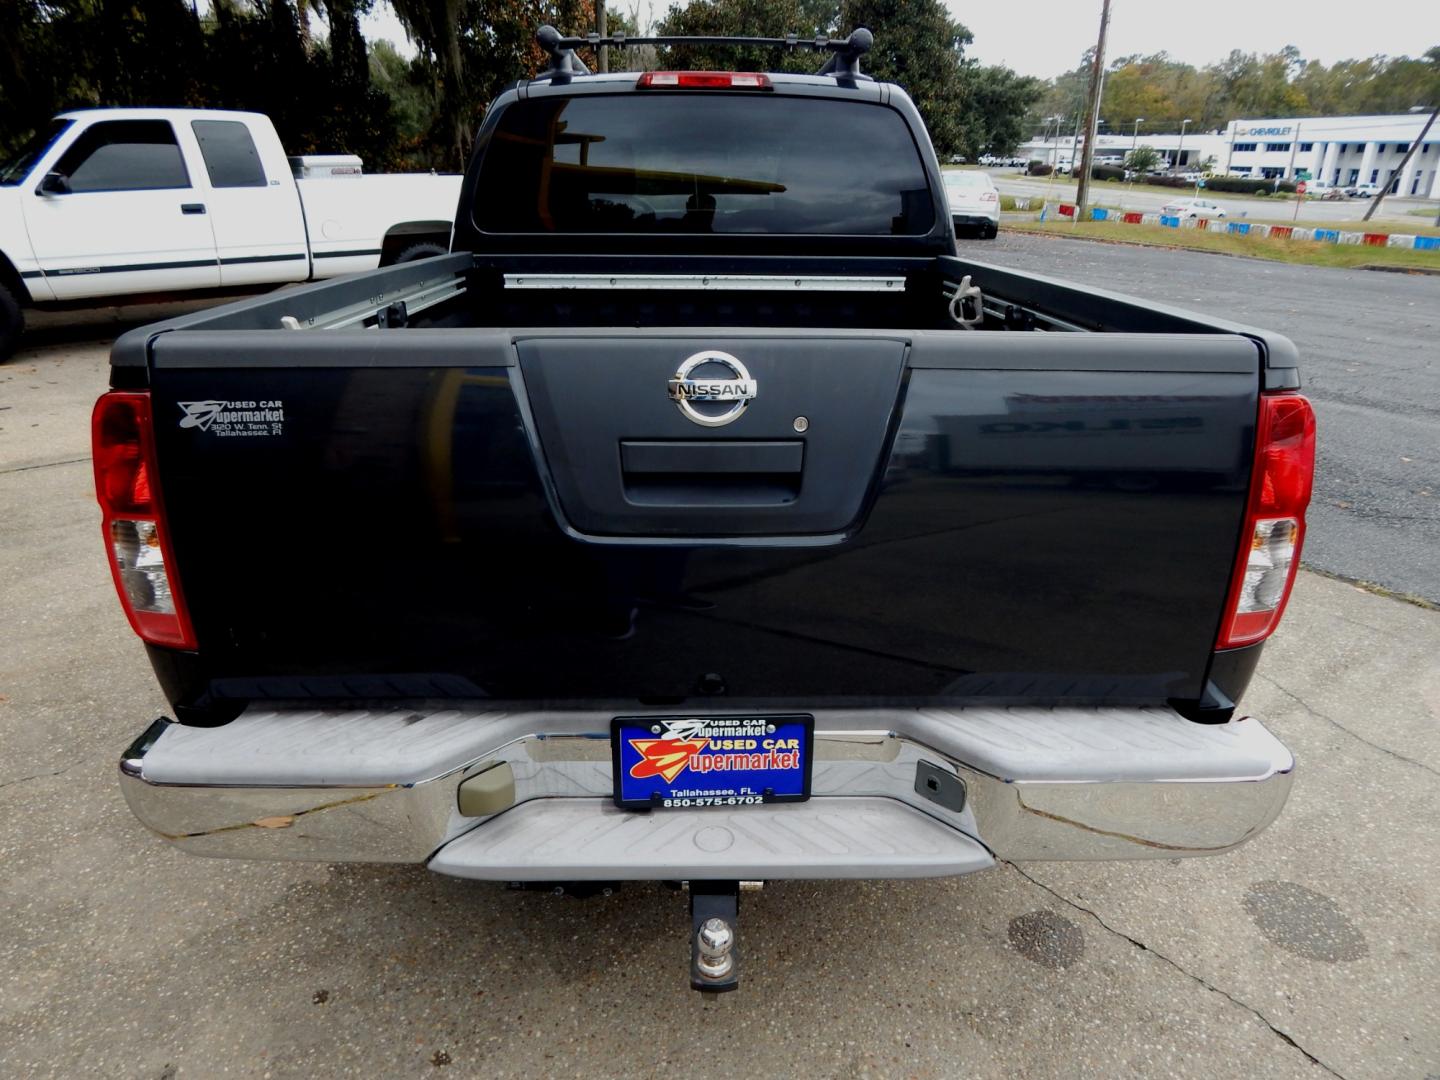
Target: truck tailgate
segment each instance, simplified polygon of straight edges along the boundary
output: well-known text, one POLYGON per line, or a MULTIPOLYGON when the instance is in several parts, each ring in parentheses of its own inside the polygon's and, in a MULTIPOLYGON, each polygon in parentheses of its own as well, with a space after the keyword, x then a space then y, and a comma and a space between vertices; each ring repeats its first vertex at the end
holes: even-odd
POLYGON ((171 689, 187 700, 488 698, 521 702, 678 703, 718 694, 738 704, 1013 702, 1140 704, 1201 697, 1242 526, 1260 382, 1257 344, 1234 334, 1079 334, 856 330, 723 329, 310 331, 306 333, 172 331, 154 339, 150 374, 161 484, 199 651, 170 668, 171 689), (757 387, 754 399, 734 423, 707 428, 686 417, 665 390, 683 360, 708 349, 739 357, 757 387))

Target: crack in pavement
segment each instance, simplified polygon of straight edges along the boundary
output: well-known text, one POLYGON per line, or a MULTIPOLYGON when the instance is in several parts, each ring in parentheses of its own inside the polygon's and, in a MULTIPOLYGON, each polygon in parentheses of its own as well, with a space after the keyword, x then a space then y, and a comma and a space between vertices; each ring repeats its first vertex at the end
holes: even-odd
POLYGON ((55 771, 39 773, 21 777, 11 780, 0 782, 0 790, 38 779, 52 778, 63 774, 74 768, 87 763, 90 759, 79 759, 55 771))
POLYGON ((0 475, 29 471, 65 465, 70 465, 83 462, 87 463, 91 461, 91 456, 82 457, 25 465, 0 468, 0 475))
POLYGON ((1326 714, 1315 709, 1301 697, 1280 684, 1271 677, 1258 671, 1255 676, 1298 704, 1307 713, 1325 721, 1344 733, 1365 745, 1403 762, 1440 777, 1440 771, 1429 765, 1365 738, 1326 714))
POLYGON ((1268 1028, 1276 1036, 1303 1055, 1308 1060, 1339 1080, 1345 1080, 1344 1076, 1299 1044, 1296 1039, 1278 1027, 1259 1010, 1183 967, 1179 963, 1153 948, 1110 925, 1094 911, 1073 900, 1028 874, 1013 862, 996 858, 1028 882, 1070 907, 1089 916, 1105 930, 1127 942, 1139 950, 1152 955, 1191 980, 1249 1013, 1268 1028))

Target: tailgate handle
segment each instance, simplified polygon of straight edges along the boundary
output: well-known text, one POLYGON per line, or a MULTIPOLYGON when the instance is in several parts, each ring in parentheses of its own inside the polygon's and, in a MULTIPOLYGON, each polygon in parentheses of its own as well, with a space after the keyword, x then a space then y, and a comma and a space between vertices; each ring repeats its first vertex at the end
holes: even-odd
POLYGON ((803 441, 621 441, 620 446, 624 496, 629 503, 639 506, 712 509, 728 507, 780 506, 795 502, 800 492, 804 452, 803 441))
POLYGON ((628 474, 781 474, 802 472, 804 443, 800 440, 780 441, 687 441, 622 441, 620 445, 622 468, 628 474))

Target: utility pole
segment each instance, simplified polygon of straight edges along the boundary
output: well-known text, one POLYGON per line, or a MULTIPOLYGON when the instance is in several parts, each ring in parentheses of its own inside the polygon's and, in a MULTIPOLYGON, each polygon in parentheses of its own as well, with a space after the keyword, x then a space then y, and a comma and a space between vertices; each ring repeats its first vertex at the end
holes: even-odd
POLYGON ((1146 118, 1135 118, 1132 133, 1132 148, 1130 157, 1121 162, 1126 172, 1125 183, 1132 182, 1130 178, 1138 172, 1133 164, 1138 143, 1138 126, 1146 118))
POLYGON ((1182 122, 1182 126, 1178 143, 1174 168, 1184 168, 1183 155, 1183 144, 1186 128, 1192 120, 1191 118, 1185 118, 1182 122))
MULTIPOLYGON (((1440 114, 1440 104, 1434 109, 1417 139, 1411 142, 1408 152, 1395 171, 1395 178, 1402 177, 1405 169, 1418 150, 1435 121, 1440 114)), ((1389 193, 1389 186, 1388 182, 1382 191, 1377 193, 1361 221, 1369 221, 1379 206, 1385 195, 1389 193)), ((1440 215, 1437 215, 1437 224, 1440 224, 1440 215)))
MULTIPOLYGON (((1304 196, 1298 189, 1300 181, 1296 167, 1297 154, 1300 141, 1301 122, 1297 121, 1294 130, 1291 143, 1291 154, 1287 168, 1291 181, 1296 184, 1297 190, 1295 194, 1295 207, 1292 217, 1292 223, 1298 222, 1298 214, 1301 204, 1304 200, 1304 196)), ((1275 188, 1278 192, 1278 178, 1275 188)))
POLYGON ((1102 0, 1102 13, 1093 67, 1085 128, 1085 138, 1081 154, 1081 164, 1077 192, 1076 223, 1085 219, 1088 201, 1094 148, 1097 133, 1105 59, 1105 48, 1110 12, 1110 0, 1102 0))
MULTIPOLYGON (((607 13, 605 0, 596 0, 596 32, 603 41, 607 36, 607 13)), ((608 47, 602 43, 596 47, 598 71, 602 73, 608 72, 608 47)))
POLYGON ((1056 169, 1059 131, 1059 127, 1063 117, 1056 115, 1047 118, 1047 122, 1045 138, 1050 142, 1050 169, 1046 178, 1046 201, 1048 202, 1050 192, 1054 182, 1056 169), (1052 120, 1055 125, 1055 131, 1053 137, 1049 135, 1049 124, 1052 120))

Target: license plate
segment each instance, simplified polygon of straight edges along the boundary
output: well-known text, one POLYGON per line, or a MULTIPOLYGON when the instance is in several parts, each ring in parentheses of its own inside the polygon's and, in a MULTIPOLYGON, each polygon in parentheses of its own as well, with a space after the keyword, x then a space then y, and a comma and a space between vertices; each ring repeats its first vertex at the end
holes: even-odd
POLYGON ((747 716, 616 718, 612 724, 612 751, 615 782, 614 801, 623 808, 671 808, 740 807, 770 802, 803 801, 810 796, 813 717, 801 715, 747 716))

